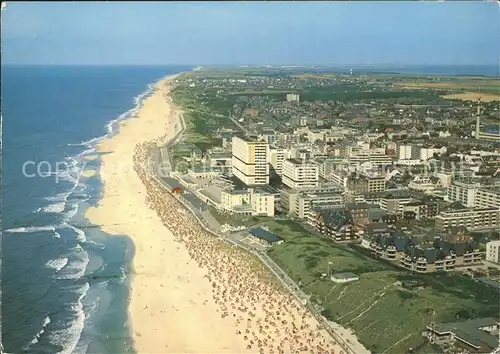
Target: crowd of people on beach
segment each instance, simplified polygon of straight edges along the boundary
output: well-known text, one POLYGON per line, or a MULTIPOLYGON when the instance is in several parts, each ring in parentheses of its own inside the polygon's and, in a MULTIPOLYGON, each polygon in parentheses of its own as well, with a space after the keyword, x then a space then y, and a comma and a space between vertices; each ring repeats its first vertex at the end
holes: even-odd
POLYGON ((151 155, 156 147, 156 143, 144 143, 136 146, 133 159, 135 169, 147 190, 146 204, 155 211, 163 223, 172 233, 176 241, 184 245, 192 258, 199 266, 207 270, 206 277, 212 286, 213 297, 222 318, 228 317, 234 322, 236 334, 242 337, 247 344, 246 349, 251 352, 270 353, 343 353, 338 344, 320 326, 315 319, 304 306, 282 288, 255 256, 229 243, 220 237, 205 230, 172 193, 157 178, 148 164, 151 155))

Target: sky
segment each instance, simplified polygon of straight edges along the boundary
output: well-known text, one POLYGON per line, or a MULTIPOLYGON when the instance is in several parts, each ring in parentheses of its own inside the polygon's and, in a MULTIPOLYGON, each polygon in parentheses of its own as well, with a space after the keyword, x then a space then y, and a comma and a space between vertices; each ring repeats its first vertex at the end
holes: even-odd
POLYGON ((2 64, 87 65, 343 65, 377 65, 381 64, 426 65, 500 65, 500 4, 492 2, 432 2, 424 1, 412 2, 385 2, 103 2, 10 2, 2 11, 2 64))

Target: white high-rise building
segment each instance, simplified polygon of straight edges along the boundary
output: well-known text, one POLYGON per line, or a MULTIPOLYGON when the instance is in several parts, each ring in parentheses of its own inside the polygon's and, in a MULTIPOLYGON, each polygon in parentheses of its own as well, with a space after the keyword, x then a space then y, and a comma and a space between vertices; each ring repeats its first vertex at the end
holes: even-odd
POLYGON ((412 146, 410 145, 398 145, 397 148, 396 152, 396 156, 398 160, 408 160, 412 159, 412 146))
POLYGON ((269 152, 269 161, 272 168, 276 174, 280 176, 282 175, 283 163, 286 159, 290 158, 290 156, 291 152, 287 149, 272 147, 270 147, 269 152))
POLYGON ((291 93, 290 93, 286 95, 286 100, 289 102, 299 102, 300 98, 299 94, 291 93))
POLYGON ((491 262, 498 263, 499 263, 500 259, 500 240, 494 240, 496 241, 491 241, 486 243, 486 260, 491 262))
POLYGON ((291 188, 316 187, 319 183, 319 170, 317 165, 310 163, 306 163, 301 160, 297 159, 286 159, 283 164, 283 171, 282 182, 286 185, 291 188))
POLYGON ((476 183, 467 183, 455 181, 447 189, 447 195, 448 201, 458 201, 462 204, 467 207, 471 207, 475 206, 476 195, 479 189, 480 184, 476 183))
POLYGON ((266 141, 258 140, 257 138, 241 137, 233 137, 232 142, 232 174, 248 186, 265 185, 269 183, 269 146, 266 141))
POLYGON ((477 190, 475 197, 474 206, 480 208, 489 208, 494 207, 500 209, 500 188, 496 187, 484 187, 477 190))

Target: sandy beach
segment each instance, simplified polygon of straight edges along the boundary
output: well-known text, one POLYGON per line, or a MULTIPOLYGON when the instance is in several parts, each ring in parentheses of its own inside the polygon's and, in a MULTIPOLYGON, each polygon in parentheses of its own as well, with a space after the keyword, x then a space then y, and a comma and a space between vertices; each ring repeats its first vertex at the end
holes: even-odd
POLYGON ((173 138, 181 127, 180 120, 182 112, 169 98, 170 84, 176 75, 156 83, 154 94, 146 99, 134 118, 122 122, 118 134, 101 142, 97 151, 104 152, 100 174, 104 185, 103 196, 97 207, 89 209, 86 214, 89 220, 110 234, 127 235, 132 239, 135 248, 129 310, 135 349, 140 353, 237 353, 342 352, 341 348, 319 325, 311 314, 267 274, 263 266, 258 264, 253 256, 207 233, 187 210, 150 175, 147 162, 155 143, 173 138))

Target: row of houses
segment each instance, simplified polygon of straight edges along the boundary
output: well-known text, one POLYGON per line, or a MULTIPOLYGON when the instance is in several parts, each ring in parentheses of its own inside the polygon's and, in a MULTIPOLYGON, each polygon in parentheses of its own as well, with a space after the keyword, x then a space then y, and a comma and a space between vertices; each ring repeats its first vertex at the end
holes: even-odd
POLYGON ((447 234, 442 234, 436 237, 433 242, 421 243, 419 239, 415 237, 411 237, 400 230, 392 230, 381 225, 376 225, 371 232, 364 236, 361 245, 365 248, 370 250, 376 255, 381 258, 391 261, 405 269, 421 273, 426 273, 444 271, 452 271, 458 266, 463 266, 481 263, 483 254, 479 249, 479 244, 466 234, 466 230, 462 229, 457 229, 447 234))

